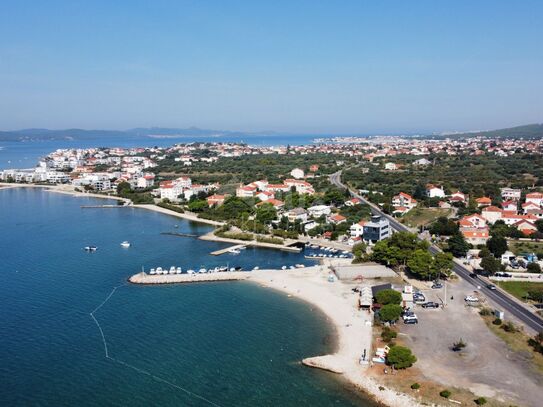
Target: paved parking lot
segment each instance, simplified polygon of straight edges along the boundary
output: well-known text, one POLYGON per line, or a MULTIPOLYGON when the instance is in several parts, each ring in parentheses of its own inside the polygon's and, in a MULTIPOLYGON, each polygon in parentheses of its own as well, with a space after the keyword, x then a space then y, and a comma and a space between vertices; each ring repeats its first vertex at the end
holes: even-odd
POLYGON ((429 379, 440 382, 449 387, 469 388, 476 395, 516 400, 523 405, 539 406, 543 395, 541 384, 541 377, 527 369, 524 361, 508 350, 507 346, 489 330, 478 314, 478 309, 466 306, 463 299, 468 294, 473 294, 473 288, 462 280, 454 283, 447 283, 447 287, 439 290, 423 290, 427 301, 445 302, 445 292, 447 293, 446 306, 438 309, 425 309, 418 305, 414 309, 420 323, 412 325, 399 324, 401 334, 407 345, 411 347, 419 360, 417 365, 429 379), (467 345, 464 352, 453 352, 449 347, 461 338, 467 345))

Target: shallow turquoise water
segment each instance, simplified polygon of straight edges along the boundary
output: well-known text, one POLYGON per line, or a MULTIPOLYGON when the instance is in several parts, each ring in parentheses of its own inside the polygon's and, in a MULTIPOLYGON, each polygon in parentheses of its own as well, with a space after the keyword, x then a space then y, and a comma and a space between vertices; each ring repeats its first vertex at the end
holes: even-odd
POLYGON ((304 262, 302 255, 265 250, 248 250, 237 256, 210 256, 209 252, 222 248, 225 244, 161 235, 178 223, 180 232, 199 234, 209 232, 209 227, 138 209, 81 209, 80 205, 105 202, 89 198, 78 198, 37 190, 12 189, 0 191, 0 307, 0 405, 7 406, 291 406, 365 406, 374 405, 352 392, 332 375, 300 366, 299 361, 304 357, 327 352, 333 349, 333 333, 324 316, 308 304, 246 282, 210 283, 187 285, 148 287, 125 285, 126 278, 141 269, 158 266, 207 267, 228 263, 249 268, 255 265, 273 267, 304 262), (104 347, 98 327, 89 314, 106 299, 114 287, 121 285, 95 315, 104 333, 111 359, 105 358, 104 347), (88 244, 98 245, 99 250, 91 255, 81 249, 88 244), (118 243, 128 239, 133 246, 123 250, 118 243))

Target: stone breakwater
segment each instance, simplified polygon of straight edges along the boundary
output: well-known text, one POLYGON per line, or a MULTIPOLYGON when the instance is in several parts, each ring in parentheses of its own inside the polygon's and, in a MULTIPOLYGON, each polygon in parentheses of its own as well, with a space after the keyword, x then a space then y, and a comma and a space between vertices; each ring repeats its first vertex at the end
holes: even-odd
POLYGON ((183 274, 161 275, 151 275, 144 272, 141 272, 132 276, 128 280, 129 282, 135 284, 173 284, 192 283, 205 282, 226 281, 245 280, 251 277, 249 272, 228 272, 183 274))

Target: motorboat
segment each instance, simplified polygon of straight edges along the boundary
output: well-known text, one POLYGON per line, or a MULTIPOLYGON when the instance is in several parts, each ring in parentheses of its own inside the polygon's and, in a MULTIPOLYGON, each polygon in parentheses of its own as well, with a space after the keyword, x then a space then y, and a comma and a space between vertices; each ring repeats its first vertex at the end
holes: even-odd
POLYGON ((236 271, 236 269, 232 267, 232 269, 231 267, 229 271, 232 272, 236 271))
POLYGON ((153 275, 157 274, 156 273, 155 269, 153 268, 150 269, 150 274, 153 275))
POLYGON ((229 248, 228 253, 233 254, 240 254, 240 250, 238 249, 230 249, 229 248))
POLYGON ((157 267, 159 268, 156 268, 156 274, 160 275, 161 274, 163 273, 163 269, 161 267, 157 267))
POLYGON ((171 266, 169 270, 169 274, 176 274, 176 268, 175 266, 171 266))
POLYGON ((177 267, 176 270, 176 274, 181 274, 182 272, 182 271, 181 267, 177 267))
POLYGON ((87 246, 83 249, 86 251, 93 252, 97 250, 98 248, 95 246, 87 246))
POLYGON ((259 267, 257 266, 256 265, 253 269, 254 271, 259 270, 259 267))
POLYGON ((187 274, 191 275, 195 273, 196 272, 192 269, 188 269, 187 272, 187 274))
POLYGON ((124 241, 119 245, 122 245, 120 246, 124 248, 128 248, 132 245, 127 241, 124 241))
POLYGON ((236 271, 241 271, 242 269, 242 267, 240 266, 238 266, 233 269, 236 271))
POLYGON ((287 268, 287 266, 282 266, 281 268, 282 270, 286 270, 287 268))
POLYGON ((207 269, 203 268, 200 268, 199 271, 199 273, 207 273, 207 269))
POLYGON ((224 272, 228 271, 228 267, 224 266, 220 266, 222 267, 219 267, 219 272, 224 272))

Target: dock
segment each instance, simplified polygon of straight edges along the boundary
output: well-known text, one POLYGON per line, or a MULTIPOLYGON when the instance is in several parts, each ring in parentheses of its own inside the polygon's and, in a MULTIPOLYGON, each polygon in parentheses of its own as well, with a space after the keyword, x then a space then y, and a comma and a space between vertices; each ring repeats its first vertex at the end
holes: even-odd
POLYGON ((115 205, 108 204, 104 205, 82 205, 79 207, 84 208, 124 208, 131 207, 128 205, 115 205))
POLYGON ((249 272, 234 271, 232 272, 200 273, 188 274, 151 275, 144 272, 141 272, 132 276, 128 280, 129 282, 135 284, 177 284, 190 283, 209 282, 228 281, 245 280, 251 277, 249 272))
POLYGON ((224 254, 232 250, 236 250, 241 249, 246 247, 247 245, 242 244, 238 244, 238 245, 231 246, 226 248, 217 250, 210 253, 211 255, 216 256, 224 254))
POLYGON ((198 235, 194 234, 183 233, 171 232, 162 232, 159 234, 163 235, 167 235, 179 237, 198 237, 198 235))

